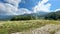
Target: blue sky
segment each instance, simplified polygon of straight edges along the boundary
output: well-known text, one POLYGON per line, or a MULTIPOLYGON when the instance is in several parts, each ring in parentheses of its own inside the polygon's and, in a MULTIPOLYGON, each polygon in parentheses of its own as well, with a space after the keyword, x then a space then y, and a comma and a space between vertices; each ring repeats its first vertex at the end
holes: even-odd
MULTIPOLYGON (((25 0, 26 3, 23 3, 24 0, 21 0, 23 1, 19 4, 21 8, 26 8, 31 10, 33 6, 34 6, 40 1, 42 0, 25 0)), ((55 10, 60 8, 60 0, 50 0, 47 2, 52 4, 51 9, 51 10, 55 10)))
POLYGON ((52 10, 60 9, 60 0, 49 0, 49 4, 50 2, 52 4, 51 9, 52 10))
POLYGON ((60 0, 0 0, 0 15, 15 15, 27 13, 29 14, 33 12, 43 11, 44 12, 50 12, 54 11, 58 9, 60 10, 60 0))
POLYGON ((22 2, 18 5, 20 5, 20 8, 26 8, 30 10, 33 8, 31 7, 33 7, 41 0, 22 0, 22 2), (24 1, 25 1, 25 3, 23 2, 24 1))

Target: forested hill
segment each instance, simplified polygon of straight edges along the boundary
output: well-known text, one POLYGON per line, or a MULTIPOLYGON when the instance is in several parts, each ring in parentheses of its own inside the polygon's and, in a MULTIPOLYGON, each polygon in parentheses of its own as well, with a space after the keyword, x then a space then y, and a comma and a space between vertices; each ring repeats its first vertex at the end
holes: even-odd
POLYGON ((52 12, 46 15, 45 18, 46 19, 51 19, 56 20, 60 20, 60 11, 55 11, 57 12, 52 12))

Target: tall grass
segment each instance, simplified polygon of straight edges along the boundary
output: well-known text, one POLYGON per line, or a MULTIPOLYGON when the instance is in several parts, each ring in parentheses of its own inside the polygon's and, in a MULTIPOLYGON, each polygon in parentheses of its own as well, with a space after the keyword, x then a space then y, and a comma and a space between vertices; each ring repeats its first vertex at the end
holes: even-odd
POLYGON ((47 24, 60 24, 60 21, 48 20, 28 20, 26 21, 0 21, 0 34, 9 34, 15 32, 19 32, 27 30, 32 29, 38 28, 47 24))

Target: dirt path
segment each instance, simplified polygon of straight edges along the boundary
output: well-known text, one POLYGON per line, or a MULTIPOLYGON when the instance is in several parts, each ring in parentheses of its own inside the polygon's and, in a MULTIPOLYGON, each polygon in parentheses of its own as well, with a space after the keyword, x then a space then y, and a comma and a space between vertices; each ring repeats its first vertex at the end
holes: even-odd
POLYGON ((31 30, 27 32, 23 32, 11 33, 14 34, 60 34, 60 25, 48 24, 50 25, 46 25, 40 28, 34 29, 36 30, 31 30))

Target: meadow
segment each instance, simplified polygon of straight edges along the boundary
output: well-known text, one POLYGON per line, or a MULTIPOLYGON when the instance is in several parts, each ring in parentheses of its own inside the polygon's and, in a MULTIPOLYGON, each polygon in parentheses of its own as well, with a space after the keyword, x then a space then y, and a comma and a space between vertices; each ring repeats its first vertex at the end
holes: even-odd
POLYGON ((17 32, 27 31, 31 29, 32 30, 38 28, 39 28, 48 24, 52 24, 59 25, 60 23, 60 21, 50 20, 28 20, 24 21, 0 21, 0 34, 9 34, 17 32))

